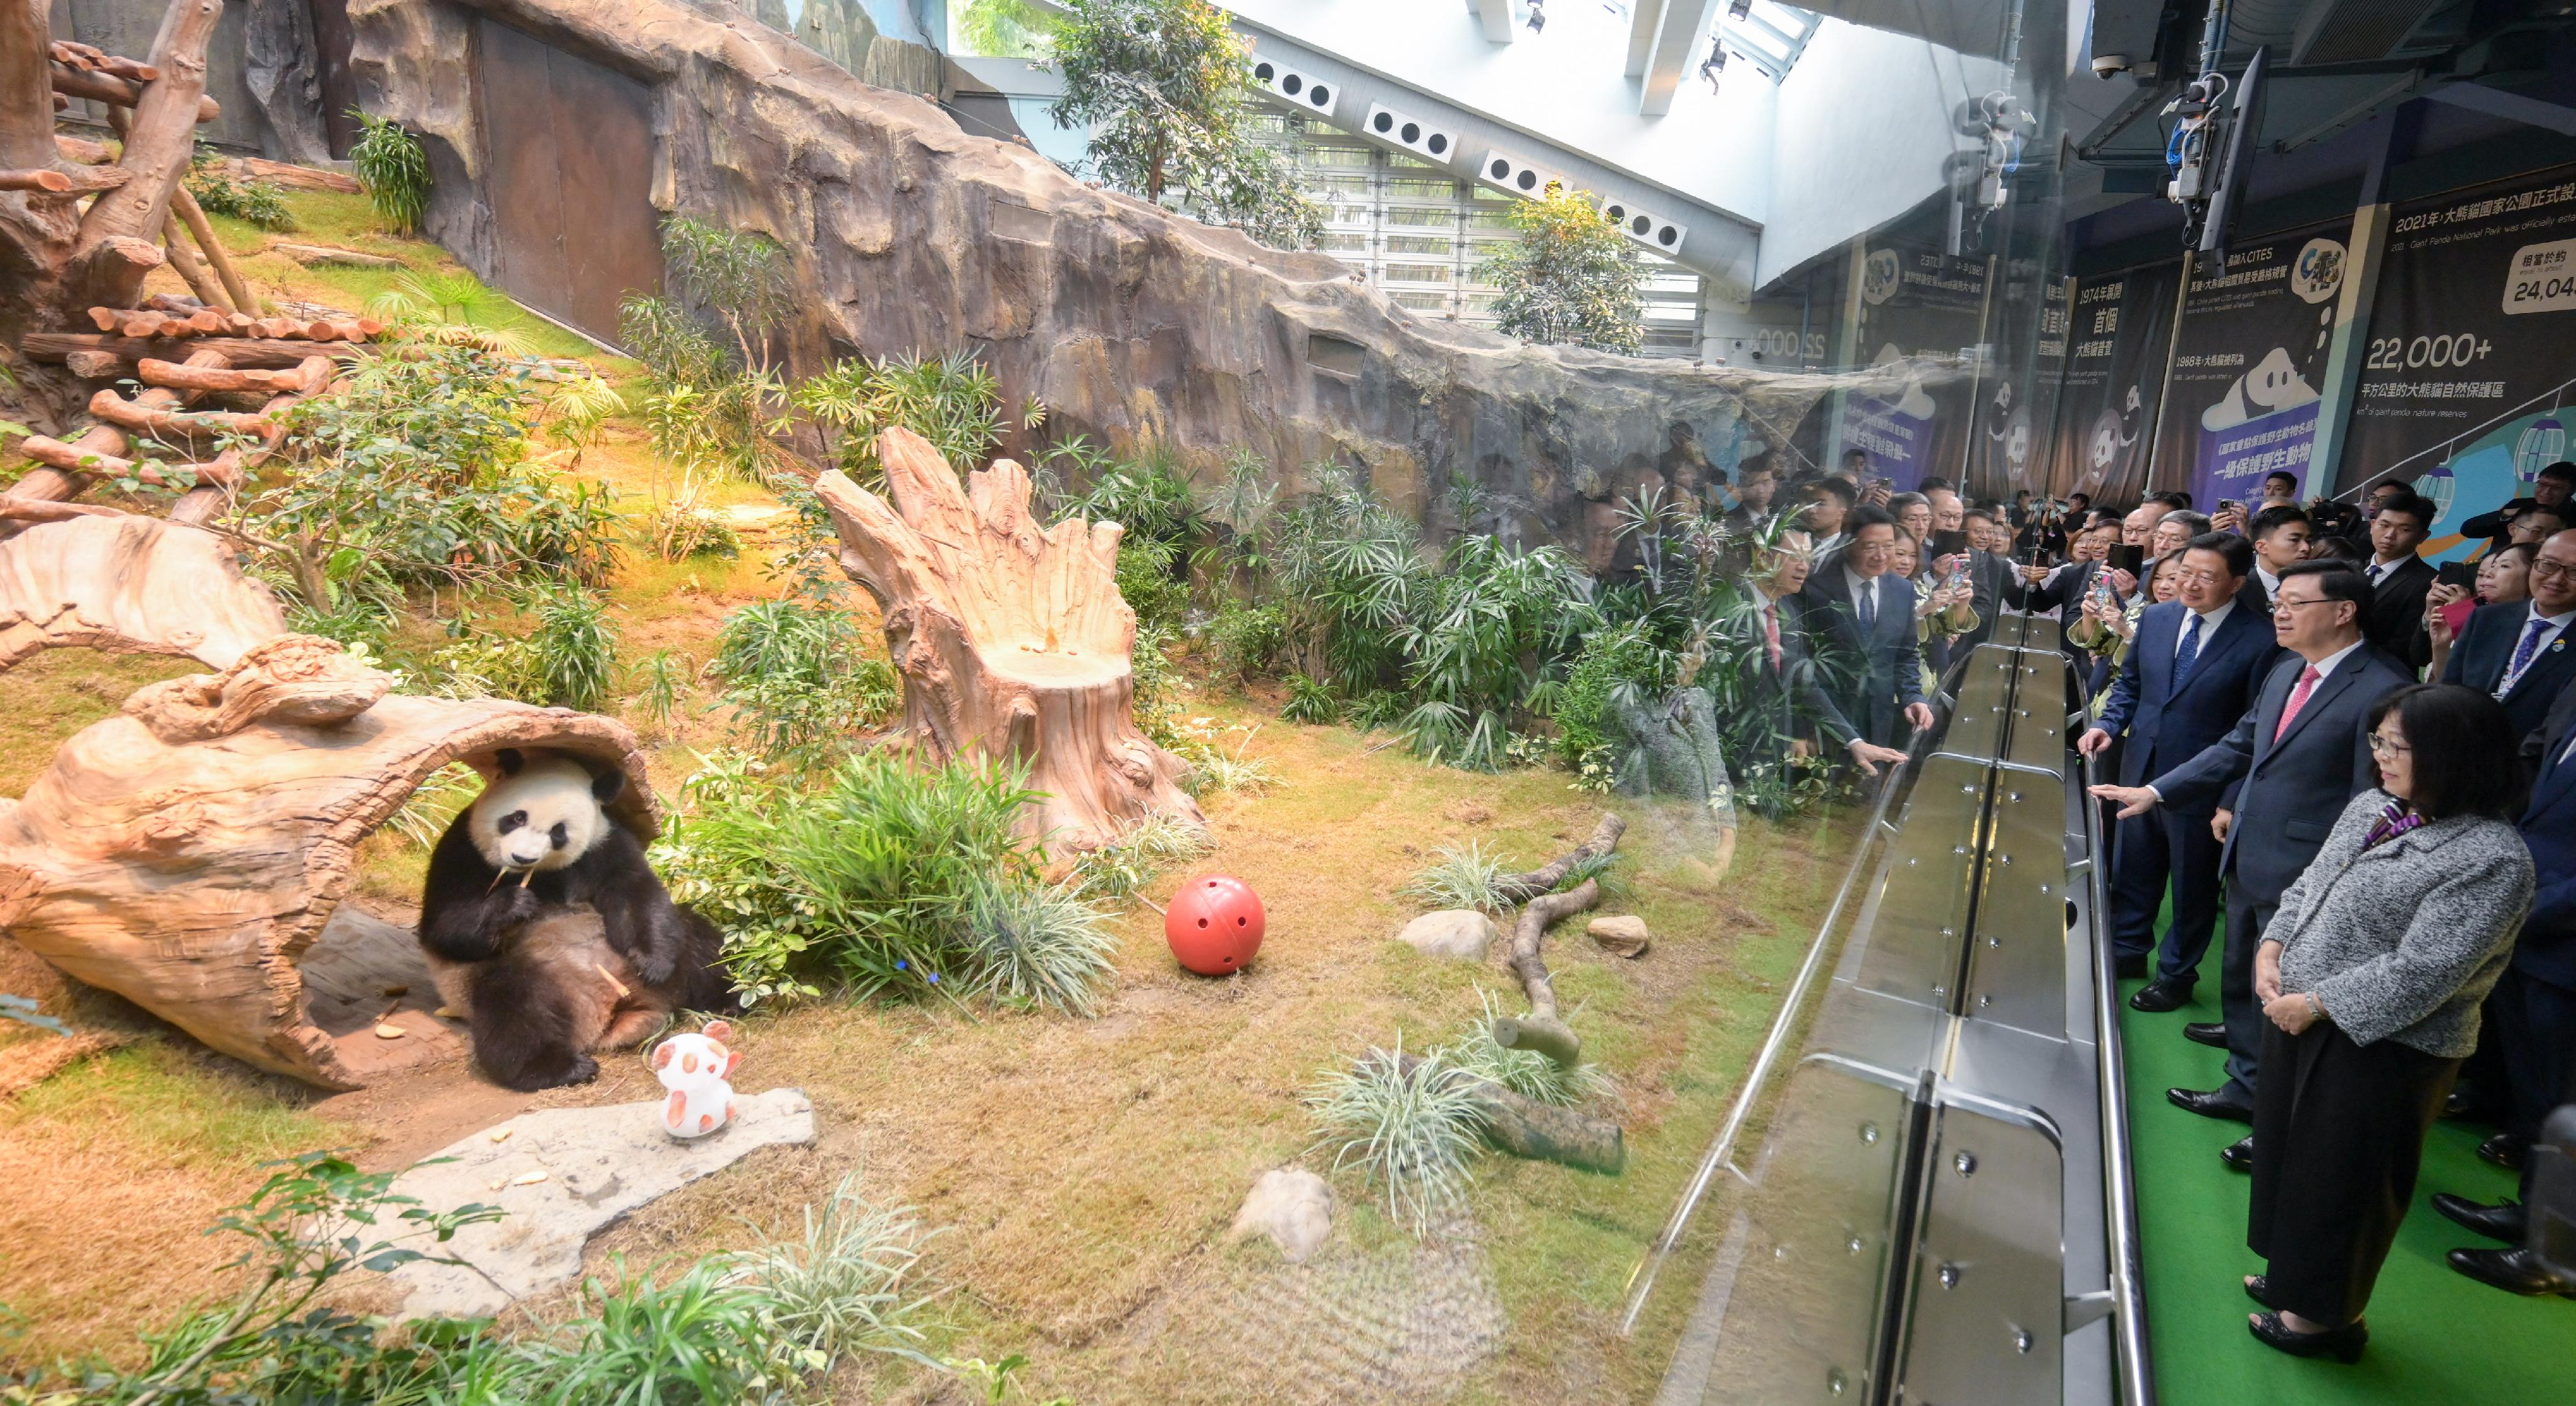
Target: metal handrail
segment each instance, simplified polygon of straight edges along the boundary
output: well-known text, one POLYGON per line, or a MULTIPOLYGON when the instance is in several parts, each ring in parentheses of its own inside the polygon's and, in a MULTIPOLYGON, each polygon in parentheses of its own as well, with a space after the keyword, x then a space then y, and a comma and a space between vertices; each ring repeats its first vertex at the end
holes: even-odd
POLYGON ((1618 1329, 1622 1337, 1632 1334, 1662 1266, 1678 1242, 1719 1169, 1729 1161, 1738 1138, 1791 1035, 1849 899, 1858 886, 1868 860, 1885 836, 1887 811, 1906 770, 1919 764, 1928 751, 1929 734, 1917 734, 1903 763, 1889 767, 1856 851, 1733 1105, 1668 1222, 1631 1275, 1629 1298, 1618 1329))
POLYGON ((2082 759, 2088 885, 2095 971, 2096 1060, 2100 1083, 2101 1133, 2110 1287, 2114 1299, 2113 1328, 2121 1400, 2125 1406, 2153 1406, 2155 1395, 2153 1365, 2149 1354, 2125 1080, 2125 1063, 2118 1014, 2118 984, 2107 898, 2100 807, 2089 795, 2097 774, 2094 758, 2082 759))

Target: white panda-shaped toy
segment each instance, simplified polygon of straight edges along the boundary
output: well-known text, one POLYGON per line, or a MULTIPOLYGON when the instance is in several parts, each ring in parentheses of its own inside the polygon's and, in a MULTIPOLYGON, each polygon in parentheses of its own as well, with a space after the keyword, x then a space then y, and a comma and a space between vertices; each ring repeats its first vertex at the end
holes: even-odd
POLYGON ((655 1047, 650 1062, 657 1078, 670 1093, 663 1106, 661 1118, 666 1134, 685 1140, 704 1136, 724 1127, 736 1113, 729 1078, 743 1058, 723 1043, 733 1034, 729 1022, 714 1021, 697 1033, 673 1035, 655 1047))

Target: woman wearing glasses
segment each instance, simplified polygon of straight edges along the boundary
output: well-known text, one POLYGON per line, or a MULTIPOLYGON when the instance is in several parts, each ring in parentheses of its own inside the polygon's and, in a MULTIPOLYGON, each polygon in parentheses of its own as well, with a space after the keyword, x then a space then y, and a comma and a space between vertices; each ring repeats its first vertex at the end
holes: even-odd
POLYGON ((2392 692, 2370 711, 2370 746, 2380 784, 2351 800, 2313 862, 2285 891, 2256 955, 2255 994, 2268 1021, 2253 1114, 2254 1162, 2248 1245, 2269 1262, 2244 1288, 2264 1310, 2248 1316, 2253 1336, 2285 1353, 2356 1361, 2369 1335, 2361 1315, 2411 1199, 2424 1140, 2479 1029, 2479 1004, 2503 970, 2534 891, 2534 865, 2513 824, 2526 789, 2506 711, 2491 698, 2465 687, 2416 684, 2392 692))

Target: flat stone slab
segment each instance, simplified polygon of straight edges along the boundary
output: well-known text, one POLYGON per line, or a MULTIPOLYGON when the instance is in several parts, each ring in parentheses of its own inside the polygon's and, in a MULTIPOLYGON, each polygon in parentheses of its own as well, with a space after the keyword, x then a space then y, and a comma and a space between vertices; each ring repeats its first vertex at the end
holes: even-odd
POLYGON ((1474 962, 1482 961, 1497 935, 1496 924, 1482 912, 1474 910, 1443 910, 1424 914, 1411 920, 1398 934, 1398 940, 1429 956, 1474 962))
POLYGON ((629 1213, 766 1145, 809 1145, 815 1137, 812 1103, 800 1089, 779 1089, 735 1098, 739 1116, 718 1132, 685 1143, 667 1136, 659 1124, 662 1100, 530 1112, 456 1142, 398 1177, 392 1191, 437 1212, 476 1202, 500 1206, 506 1213, 499 1221, 467 1227, 442 1252, 473 1267, 415 1262, 388 1275, 407 1291, 400 1317, 483 1317, 497 1314, 514 1300, 545 1292, 577 1277, 588 1238, 629 1213))
POLYGON ((1297 1167, 1266 1170, 1256 1181, 1228 1234, 1230 1241, 1261 1233, 1271 1239, 1289 1263, 1302 1263, 1324 1242, 1331 1229, 1332 1199, 1329 1185, 1317 1174, 1297 1167))

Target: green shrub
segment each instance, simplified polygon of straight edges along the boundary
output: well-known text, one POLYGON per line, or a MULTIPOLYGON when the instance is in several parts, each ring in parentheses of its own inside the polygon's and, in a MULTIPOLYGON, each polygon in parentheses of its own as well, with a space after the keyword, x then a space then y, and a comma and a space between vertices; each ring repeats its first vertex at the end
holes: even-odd
POLYGON ((1023 774, 971 758, 931 767, 894 751, 849 757, 810 788, 774 780, 755 764, 735 759, 716 766, 685 788, 694 810, 668 833, 655 861, 678 896, 726 929, 725 962, 748 997, 815 994, 828 987, 853 995, 957 996, 990 983, 993 957, 973 940, 972 903, 988 886, 1037 884, 1044 852, 1015 831, 1021 807, 1033 800, 1023 774))
POLYGON ((1123 830, 1115 838, 1077 857, 1069 882, 1078 892, 1119 902, 1133 899, 1159 873, 1208 853, 1213 843, 1205 829, 1161 814, 1152 814, 1123 830))
MULTIPOLYGON (((798 408, 833 432, 839 468, 862 486, 879 487, 884 479, 876 442, 885 428, 902 427, 924 437, 961 475, 984 466, 1010 427, 1003 414, 998 378, 971 352, 961 351, 942 357, 915 356, 844 360, 799 384, 791 397, 798 408)), ((1021 423, 1032 428, 1043 419, 1043 408, 1033 401, 1024 407, 1021 423)))
POLYGON ((292 231, 295 227, 293 216, 273 187, 252 181, 233 181, 214 163, 220 159, 218 153, 200 141, 183 184, 204 212, 239 219, 267 231, 292 231))
POLYGON ((1288 698, 1281 710, 1281 716, 1285 721, 1317 724, 1331 724, 1341 720, 1342 707, 1327 686, 1303 673, 1291 673, 1287 678, 1288 698))
POLYGON ((1609 719, 1615 697, 1623 691, 1642 687, 1655 693, 1661 662, 1640 621, 1619 628, 1598 632, 1586 639, 1555 698, 1552 716, 1557 728, 1556 749, 1563 762, 1579 771, 1586 758, 1612 749, 1609 719))
POLYGON ((424 148, 416 137, 391 120, 353 109, 350 114, 362 129, 351 150, 351 165, 377 214, 393 234, 410 235, 418 229, 424 216, 431 185, 431 174, 424 148))
POLYGON ((1087 1017, 1096 1014, 1098 993, 1109 977, 1116 942, 1098 908, 1066 888, 1025 883, 997 882, 981 884, 973 891, 967 911, 968 964, 980 971, 980 989, 997 1000, 1056 1009, 1087 1017))
POLYGON ((1073 514, 1095 521, 1116 521, 1124 527, 1128 544, 1144 539, 1176 548, 1187 541, 1200 526, 1200 511, 1188 485, 1165 455, 1157 453, 1133 464, 1104 459, 1096 467, 1092 486, 1071 510, 1073 514))
POLYGON ((1220 665, 1228 676, 1247 682, 1275 674, 1285 653, 1285 613, 1278 605, 1246 606, 1230 599, 1222 602, 1209 628, 1220 665))
POLYGON ((687 660, 666 646, 646 657, 633 671, 630 685, 636 689, 632 703, 650 728, 657 733, 667 733, 690 689, 694 672, 687 660))
POLYGON ((618 631, 607 617, 605 601, 596 593, 577 586, 561 586, 539 591, 532 600, 536 626, 529 637, 535 688, 546 704, 591 712, 607 697, 615 676, 618 631))
POLYGON ((1140 631, 1177 632, 1190 608, 1189 584, 1179 574, 1180 553, 1174 544, 1151 537, 1130 535, 1118 547, 1114 579, 1122 599, 1136 614, 1140 631))
POLYGON ((888 659, 863 655, 860 631, 849 612, 790 599, 744 606, 728 616, 720 631, 713 672, 729 685, 723 698, 755 745, 768 756, 813 761, 846 744, 859 729, 891 721, 901 707, 900 683, 888 659))

